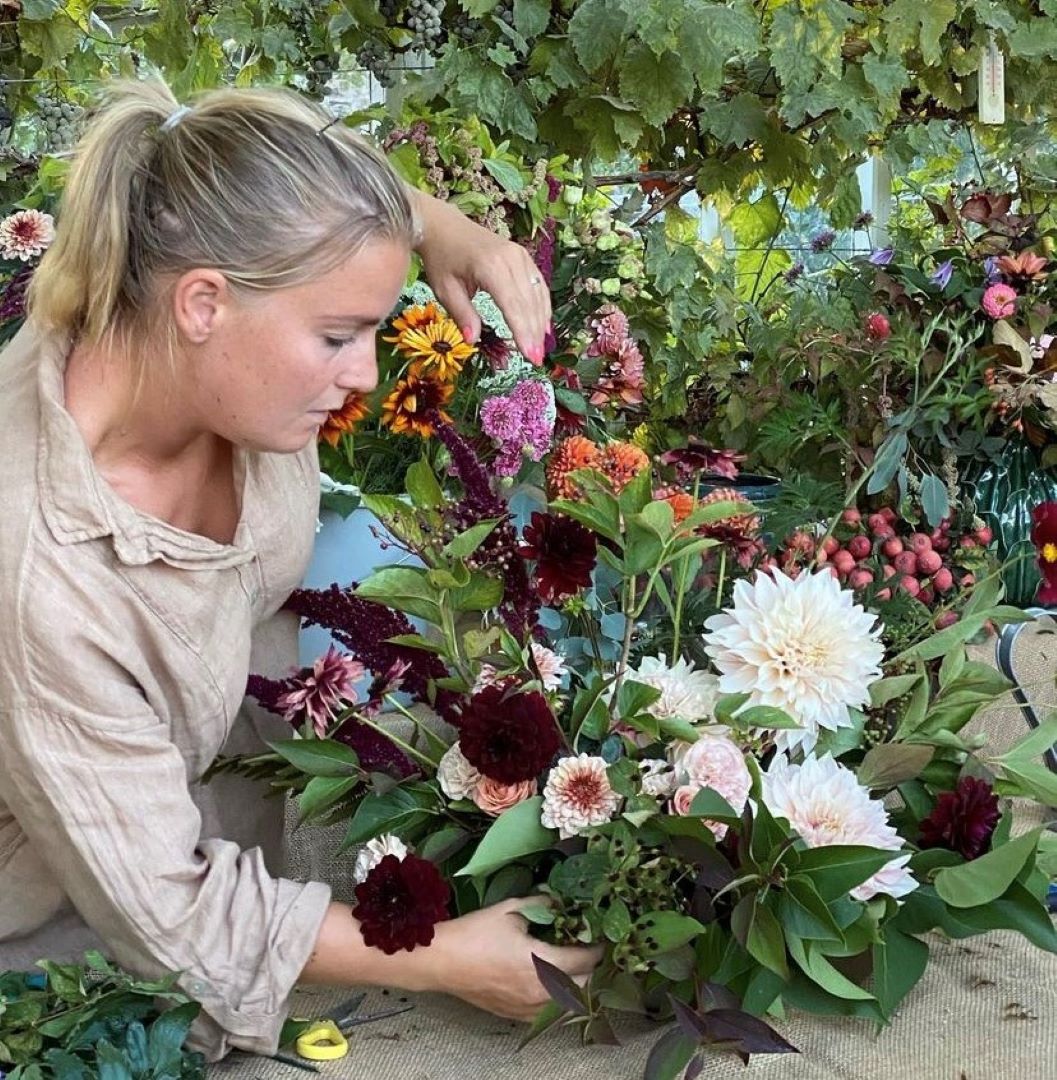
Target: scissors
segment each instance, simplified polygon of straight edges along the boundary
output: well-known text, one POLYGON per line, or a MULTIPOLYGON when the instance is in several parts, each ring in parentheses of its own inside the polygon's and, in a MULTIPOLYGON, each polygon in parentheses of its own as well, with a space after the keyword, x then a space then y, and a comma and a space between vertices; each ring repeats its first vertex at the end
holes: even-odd
POLYGON ((300 1034, 295 1044, 298 1055, 307 1060, 314 1061, 336 1060, 348 1055, 349 1047, 347 1036, 356 1026, 402 1014, 414 1008, 414 1004, 408 1004, 370 1014, 359 1015, 359 1009, 367 995, 364 991, 344 1002, 329 1014, 313 1023, 300 1034))

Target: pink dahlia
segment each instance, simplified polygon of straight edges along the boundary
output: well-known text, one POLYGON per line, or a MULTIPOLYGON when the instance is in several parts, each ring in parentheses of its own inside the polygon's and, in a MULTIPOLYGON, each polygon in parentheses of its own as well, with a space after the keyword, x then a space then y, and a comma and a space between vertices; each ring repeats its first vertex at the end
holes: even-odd
POLYGON ((296 723, 302 711, 311 722, 317 736, 324 737, 328 725, 345 703, 354 703, 358 697, 355 686, 364 676, 365 670, 363 664, 349 656, 340 652, 332 644, 324 656, 317 659, 308 673, 294 678, 291 682, 292 688, 281 695, 275 703, 288 723, 296 723))
POLYGON ((578 835, 593 826, 604 824, 613 819, 622 799, 610 786, 604 758, 582 754, 562 758, 551 771, 544 789, 541 822, 546 828, 558 828, 561 839, 567 839, 578 835))
POLYGON ((6 259, 18 259, 25 262, 42 254, 55 239, 54 220, 51 215, 34 209, 18 211, 4 218, 0 223, 0 254, 6 259))
POLYGON ((995 320, 1011 316, 1015 312, 1018 293, 1009 285, 1002 283, 996 283, 991 285, 984 291, 980 306, 991 318, 995 320))

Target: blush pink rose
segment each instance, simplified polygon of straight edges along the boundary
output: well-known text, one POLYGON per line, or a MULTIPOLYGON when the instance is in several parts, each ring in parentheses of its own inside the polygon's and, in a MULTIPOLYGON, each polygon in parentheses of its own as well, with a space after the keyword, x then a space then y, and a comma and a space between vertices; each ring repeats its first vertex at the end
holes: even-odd
MULTIPOLYGON (((689 816, 694 798, 705 785, 691 783, 678 787, 670 800, 670 809, 673 814, 680 816, 689 816)), ((703 823, 710 829, 717 841, 723 839, 729 829, 725 823, 702 819, 703 823)))
POLYGON ((470 796, 479 809, 492 816, 498 816, 506 810, 536 794, 537 783, 533 778, 511 784, 506 784, 483 775, 470 796))

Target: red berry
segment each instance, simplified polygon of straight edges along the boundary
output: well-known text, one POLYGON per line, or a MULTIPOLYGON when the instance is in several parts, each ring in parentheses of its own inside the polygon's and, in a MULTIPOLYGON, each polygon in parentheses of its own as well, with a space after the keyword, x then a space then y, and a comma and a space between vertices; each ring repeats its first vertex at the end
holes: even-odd
POLYGON ((883 530, 890 527, 886 518, 881 513, 875 513, 868 516, 867 523, 869 528, 876 536, 879 530, 883 530))
POLYGON ((953 586, 953 575, 951 571, 948 567, 942 567, 933 574, 932 582, 937 591, 945 593, 949 591, 953 586))
POLYGON ((843 511, 842 516, 842 520, 847 524, 855 525, 861 523, 861 515, 860 511, 854 508, 848 508, 843 511))
POLYGON ((912 596, 917 597, 921 590, 920 582, 914 577, 908 575, 900 578, 898 586, 912 596))
POLYGON ((938 552, 943 553, 947 552, 950 548, 950 540, 944 535, 940 539, 933 542, 933 549, 938 552))
POLYGON ((930 537, 924 533, 916 532, 909 537, 908 544, 909 548, 916 554, 932 550, 932 542, 930 537))
POLYGON ((888 540, 896 535, 894 528, 890 525, 887 524, 874 531, 874 536, 880 540, 888 540))
POLYGON ((898 573, 897 569, 892 564, 886 564, 882 566, 882 575, 885 580, 889 579, 898 573))
POLYGON ((918 573, 918 560, 913 551, 904 551, 895 557, 892 564, 899 573, 908 575, 912 575, 918 573))
POLYGON ((891 589, 886 587, 880 590, 876 594, 876 599, 882 601, 887 601, 891 599, 891 589))
POLYGON ((872 549, 872 545, 868 537, 864 536, 856 536, 850 540, 847 546, 847 550, 853 555, 855 559, 863 559, 868 557, 871 553, 872 549))
POLYGON ((917 557, 918 572, 930 575, 938 571, 944 563, 940 554, 933 550, 921 552, 917 557))
POLYGON ((901 540, 897 537, 891 537, 885 541, 882 546, 882 551, 886 557, 893 558, 904 551, 904 546, 901 540))
POLYGON ((993 533, 990 527, 983 526, 975 530, 975 537, 979 544, 985 547, 991 544, 993 537, 993 533))
POLYGON ((937 629, 944 629, 954 624, 959 621, 959 617, 958 613, 951 611, 946 611, 939 614, 934 622, 937 629))
POLYGON ((949 533, 951 526, 951 520, 949 517, 945 517, 945 518, 941 520, 939 528, 945 534, 949 533))
POLYGON ((931 606, 934 599, 934 594, 932 589, 928 586, 924 586, 919 593, 918 600, 927 606, 931 606))
POLYGON ((822 548, 828 556, 833 556, 841 547, 840 543, 834 536, 829 536, 823 541, 822 548))
POLYGON ((889 506, 884 506, 877 512, 882 516, 883 516, 890 525, 894 525, 898 518, 898 516, 893 508, 889 506))
POLYGON ((833 556, 832 563, 839 573, 846 574, 855 568, 856 559, 848 550, 840 550, 833 556))
POLYGON ((876 312, 869 315, 865 321, 865 329, 868 338, 875 341, 883 341, 888 339, 891 334, 891 329, 889 320, 884 314, 876 312))
POLYGON ((848 584, 851 589, 860 589, 874 581, 874 574, 865 568, 855 568, 848 576, 848 584))

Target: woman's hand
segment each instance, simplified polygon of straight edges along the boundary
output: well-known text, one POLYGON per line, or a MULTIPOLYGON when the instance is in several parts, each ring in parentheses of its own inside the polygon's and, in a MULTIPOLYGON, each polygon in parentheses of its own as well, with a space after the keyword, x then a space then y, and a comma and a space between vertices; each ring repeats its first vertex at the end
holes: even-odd
POLYGON ((433 943, 422 952, 423 960, 430 964, 432 989, 446 992, 501 1017, 529 1022, 550 998, 537 976, 532 958, 533 954, 563 970, 582 986, 603 956, 603 947, 557 947, 531 937, 527 931, 527 922, 518 912, 526 903, 526 899, 510 899, 436 926, 433 943))
POLYGON ((491 295, 504 315, 521 353, 536 365, 541 364, 544 356, 544 340, 551 320, 551 302, 547 286, 528 252, 513 242, 505 240, 473 222, 455 208, 420 191, 412 190, 423 227, 423 237, 418 247, 428 282, 440 301, 457 323, 467 341, 476 342, 481 330, 481 319, 470 301, 477 290, 483 290, 491 295))

